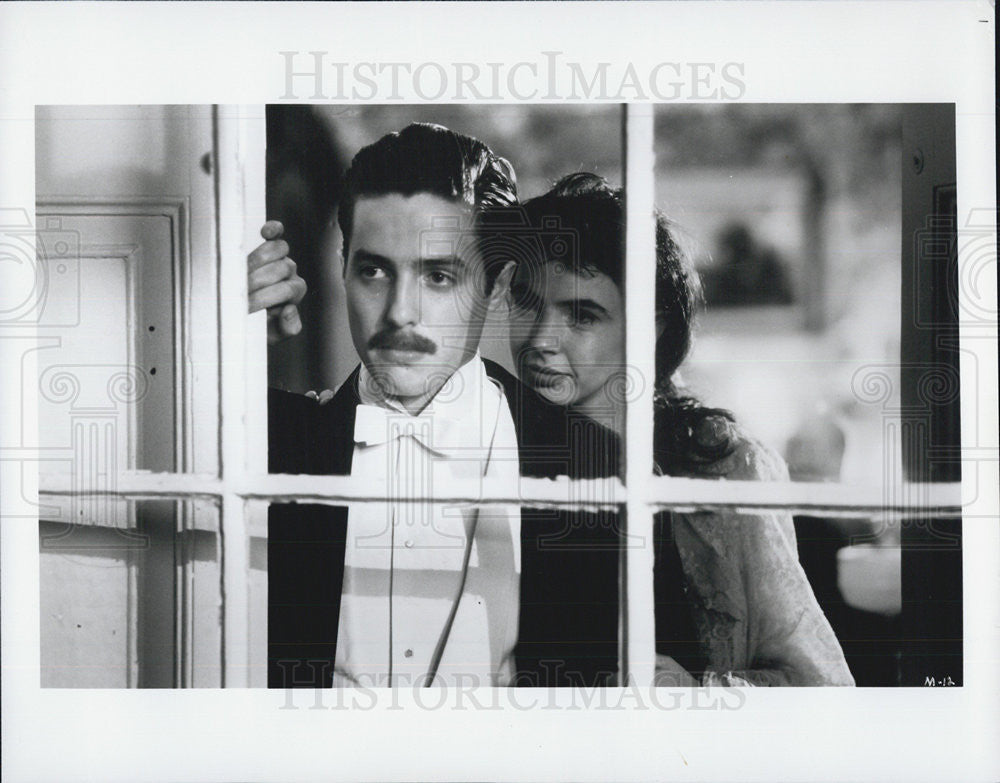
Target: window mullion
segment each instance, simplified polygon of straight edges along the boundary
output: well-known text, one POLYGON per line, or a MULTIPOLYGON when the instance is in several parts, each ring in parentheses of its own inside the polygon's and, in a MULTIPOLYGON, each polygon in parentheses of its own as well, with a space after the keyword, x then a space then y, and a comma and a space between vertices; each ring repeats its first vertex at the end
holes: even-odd
POLYGON ((249 544, 247 510, 238 490, 248 469, 258 472, 266 471, 266 414, 251 390, 251 381, 259 386, 258 396, 266 393, 266 381, 260 381, 260 366, 266 362, 265 313, 248 318, 246 256, 260 241, 256 232, 265 217, 264 192, 265 123, 263 107, 229 107, 215 107, 215 180, 217 200, 217 239, 219 271, 220 434, 222 494, 221 537, 223 641, 222 662, 223 687, 246 687, 250 684, 249 615, 249 544), (264 422, 264 427, 249 428, 250 421, 264 422))
MULTIPOLYGON (((963 509, 961 482, 933 483, 911 482, 891 487, 828 482, 750 481, 668 477, 651 477, 646 484, 646 502, 655 509, 782 511, 800 513, 826 513, 837 516, 873 514, 959 516, 963 509)), ((219 498, 228 490, 250 501, 299 502, 384 502, 385 489, 363 477, 247 473, 224 482, 213 475, 137 471, 118 473, 112 489, 98 482, 81 486, 64 474, 39 472, 39 489, 43 505, 56 498, 101 495, 139 499, 172 498, 219 498)), ((522 477, 514 491, 502 480, 449 481, 446 489, 433 495, 442 503, 463 504, 524 505, 540 508, 582 507, 588 511, 615 510, 626 498, 623 484, 617 478, 562 481, 522 477)), ((422 492, 410 496, 404 493, 397 496, 401 502, 423 498, 422 492)))
POLYGON ((868 516, 885 513, 908 515, 933 513, 947 516, 960 515, 962 508, 962 487, 960 482, 944 483, 928 483, 912 482, 900 484, 864 485, 823 482, 757 481, 656 477, 650 480, 649 501, 659 508, 670 507, 698 510, 704 509, 796 512, 808 514, 859 515, 868 516))
POLYGON ((626 409, 625 456, 627 493, 623 555, 622 602, 622 654, 623 676, 640 686, 652 684, 655 671, 655 633, 653 579, 653 510, 647 498, 653 462, 653 392, 655 377, 654 345, 655 341, 655 253, 653 115, 653 105, 632 103, 624 107, 623 120, 626 202, 626 254, 625 299, 627 304, 626 339, 627 380, 624 397, 626 409))

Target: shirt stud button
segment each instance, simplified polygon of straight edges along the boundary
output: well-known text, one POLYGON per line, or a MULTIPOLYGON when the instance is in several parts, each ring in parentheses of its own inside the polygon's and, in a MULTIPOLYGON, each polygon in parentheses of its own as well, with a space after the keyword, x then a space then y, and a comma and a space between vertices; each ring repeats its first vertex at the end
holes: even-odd
POLYGON ((406 548, 412 548, 414 544, 413 540, 407 540, 403 543, 406 548))
POLYGON ((406 649, 404 653, 405 658, 409 658, 413 656, 413 650, 411 649, 406 649))

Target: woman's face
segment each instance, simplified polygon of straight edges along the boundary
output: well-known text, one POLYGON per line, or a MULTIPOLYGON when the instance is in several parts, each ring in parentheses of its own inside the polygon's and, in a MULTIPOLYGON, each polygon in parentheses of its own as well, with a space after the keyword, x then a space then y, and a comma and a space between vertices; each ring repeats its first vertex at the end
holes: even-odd
POLYGON ((576 406, 590 413, 620 408, 621 382, 625 351, 624 304, 621 290, 609 276, 602 273, 577 272, 560 262, 549 262, 538 266, 522 264, 515 275, 511 288, 511 312, 510 335, 511 351, 521 379, 553 403, 576 406))

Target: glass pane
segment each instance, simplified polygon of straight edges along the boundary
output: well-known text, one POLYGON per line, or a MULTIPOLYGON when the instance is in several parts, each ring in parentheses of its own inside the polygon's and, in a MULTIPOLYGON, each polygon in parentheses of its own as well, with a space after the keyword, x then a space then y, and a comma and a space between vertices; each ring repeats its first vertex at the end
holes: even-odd
POLYGON ((132 470, 214 473, 218 467, 216 423, 218 418, 216 262, 212 177, 198 163, 213 149, 209 106, 38 106, 35 120, 36 211, 38 263, 30 258, 25 266, 36 278, 19 321, 36 325, 45 349, 38 353, 37 375, 22 380, 22 395, 38 398, 39 432, 23 434, 24 446, 37 446, 55 458, 46 468, 88 483, 100 475, 112 492, 117 473, 132 470))
POLYGON ((658 654, 667 655, 699 677, 732 671, 737 677, 758 684, 843 684, 848 674, 858 686, 962 685, 962 589, 961 522, 956 520, 812 516, 779 514, 690 514, 662 513, 657 520, 656 606, 658 654))
MULTIPOLYGON (((373 336, 351 333, 342 267, 337 257, 344 244, 339 225, 332 217, 342 193, 344 171, 359 149, 414 122, 435 123, 479 139, 510 164, 521 203, 544 194, 562 177, 584 169, 606 178, 614 188, 621 183, 620 110, 617 106, 470 105, 414 106, 278 106, 268 107, 268 216, 282 221, 291 253, 310 290, 300 307, 305 328, 300 336, 281 341, 269 351, 270 386, 296 392, 336 390, 358 365, 357 347, 373 336)), ((478 346, 483 358, 496 362, 559 405, 577 402, 585 395, 603 399, 599 415, 606 424, 616 426, 619 415, 621 348, 616 344, 597 354, 583 342, 579 327, 590 326, 595 313, 573 303, 590 294, 590 276, 572 274, 581 260, 579 232, 564 211, 538 210, 505 216, 506 227, 490 227, 490 260, 504 256, 518 262, 519 276, 511 282, 516 298, 501 301, 489 311, 478 346), (554 318, 539 311, 540 304, 558 295, 563 305, 554 318)), ((422 334, 435 342, 440 375, 449 375, 448 348, 454 344, 475 347, 461 323, 443 323, 444 317, 462 320, 468 309, 463 303, 457 316, 425 314, 422 334)), ((427 178, 437 163, 416 141, 403 156, 415 170, 406 176, 427 178)), ((623 310, 618 287, 613 284, 597 298, 615 312, 617 330, 623 328, 623 310)), ((434 254, 449 237, 430 232, 421 250, 434 254)), ((357 189, 395 187, 360 180, 357 189)), ((425 310, 432 305, 431 296, 420 300, 425 310)), ((445 224, 455 216, 432 216, 445 224)))
MULTIPOLYGON (((621 185, 620 107, 614 106, 281 106, 268 107, 268 217, 282 221, 290 252, 310 289, 300 307, 304 331, 271 347, 269 360, 271 395, 271 471, 362 476, 389 502, 346 507, 272 506, 270 519, 271 653, 269 681, 280 686, 333 682, 335 654, 358 656, 371 634, 383 632, 377 608, 361 622, 338 602, 342 589, 353 595, 386 593, 385 541, 398 525, 415 535, 402 537, 397 562, 411 562, 397 577, 416 595, 445 589, 467 533, 468 510, 452 509, 395 501, 394 495, 416 492, 439 498, 457 479, 501 475, 516 484, 519 475, 540 478, 616 476, 621 459, 614 432, 622 428, 623 312, 620 253, 611 258, 620 275, 595 294, 591 289, 600 246, 583 247, 574 204, 556 209, 534 201, 563 177, 583 169, 621 185), (485 291, 501 292, 483 312, 484 297, 462 275, 470 259, 484 262, 485 291), (595 350, 592 337, 596 307, 603 307, 615 321, 595 350), (432 123, 477 138, 505 162, 447 131, 407 128, 412 123, 432 123), (345 169, 360 149, 405 128, 402 134, 364 152, 345 187, 345 169), (486 195, 473 232, 466 208, 486 195), (321 405, 302 399, 306 391, 339 390, 319 396, 321 405), (472 165, 467 172, 454 164, 460 147, 472 165), (349 531, 354 524, 369 526, 362 540, 349 531), (444 277, 421 276, 432 261, 444 277), (459 276, 449 283, 450 263, 458 259, 459 276), (486 366, 466 360, 478 348, 486 366), (422 547, 417 532, 438 538, 422 547), (341 626, 334 653, 330 629, 341 626)), ((601 664, 586 671, 589 683, 618 667, 617 515, 522 510, 516 514, 525 538, 497 535, 477 547, 467 589, 477 600, 462 604, 489 617, 486 630, 464 623, 466 659, 502 664, 492 647, 485 659, 475 645, 517 644, 519 616, 524 654, 535 645, 533 675, 564 684, 584 670, 563 658, 562 673, 543 674, 539 665, 554 613, 524 616, 516 600, 518 570, 542 603, 569 607, 572 595, 601 586, 592 611, 602 613, 601 664), (548 570, 530 565, 542 560, 556 564, 548 570)), ((416 642, 393 651, 396 674, 427 672, 433 650, 416 642)), ((520 671, 506 664, 490 681, 507 682, 520 671)), ((456 676, 487 671, 454 669, 457 658, 440 664, 456 676)), ((582 629, 579 607, 560 621, 582 629)), ((344 671, 372 672, 354 658, 344 671)), ((422 615, 392 614, 400 625, 422 615)))
MULTIPOLYGON (((141 501, 101 499, 104 505, 113 505, 120 513, 115 524, 65 522, 55 514, 39 523, 41 611, 41 682, 43 687, 219 687, 221 672, 219 610, 220 594, 218 506, 204 501, 141 501)), ((110 519, 112 513, 94 513, 90 499, 72 498, 69 519, 110 519)))
MULTIPOLYGON (((663 211, 657 313, 663 329, 657 344, 658 407, 655 425, 657 471, 668 475, 749 480, 838 481, 880 489, 886 505, 905 500, 904 479, 929 478, 925 462, 947 458, 957 432, 958 379, 946 359, 916 355, 920 346, 945 332, 941 321, 952 293, 946 279, 933 286, 925 277, 932 265, 918 248, 937 246, 945 262, 953 245, 940 236, 953 189, 953 123, 945 116, 907 121, 903 107, 892 105, 718 105, 657 107, 657 203, 663 211), (939 316, 920 327, 917 311, 939 316), (919 145, 911 135, 915 127, 928 136, 919 145), (901 421, 900 408, 920 413, 901 421)), ((763 579, 750 612, 781 624, 780 606, 808 605, 814 593, 841 643, 856 682, 867 685, 924 684, 921 666, 939 684, 961 682, 960 521, 928 520, 894 526, 877 512, 867 519, 768 512, 749 514, 708 512, 697 515, 674 513, 676 542, 661 553, 664 563, 679 556, 690 596, 732 594, 739 582, 726 586, 726 564, 763 579), (785 544, 793 528, 798 534, 797 553, 789 552, 785 544), (809 580, 788 577, 797 571, 796 553, 809 580)), ((658 590, 666 589, 658 566, 658 590)))
POLYGON ((659 107, 657 118, 657 197, 680 249, 698 273, 704 301, 687 361, 678 366, 688 331, 681 318, 668 324, 660 343, 660 383, 733 415, 706 418, 673 405, 678 423, 696 428, 689 449, 664 434, 678 464, 664 472, 698 472, 697 461, 715 463, 700 469, 732 478, 778 478, 786 465, 792 480, 897 483, 902 477, 898 429, 900 395, 900 351, 901 111, 898 105, 716 105, 659 107))
POLYGON ((613 684, 618 670, 620 516, 614 512, 591 513, 512 506, 483 506, 434 503, 376 502, 345 505, 273 504, 270 509, 268 551, 268 605, 269 621, 268 688, 352 687, 420 688, 431 683, 448 687, 593 686, 613 684))

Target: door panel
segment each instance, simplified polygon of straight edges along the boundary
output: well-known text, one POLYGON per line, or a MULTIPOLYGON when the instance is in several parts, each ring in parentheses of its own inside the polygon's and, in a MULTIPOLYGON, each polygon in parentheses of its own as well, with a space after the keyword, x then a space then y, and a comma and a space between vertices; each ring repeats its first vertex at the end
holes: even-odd
POLYGON ((133 550, 123 547, 114 530, 93 527, 78 529, 73 537, 80 546, 74 550, 47 550, 45 546, 65 535, 65 526, 58 523, 42 521, 40 525, 41 633, 41 687, 134 687, 138 681, 135 615, 132 608, 135 597, 133 550))

